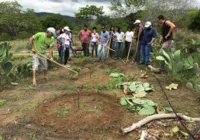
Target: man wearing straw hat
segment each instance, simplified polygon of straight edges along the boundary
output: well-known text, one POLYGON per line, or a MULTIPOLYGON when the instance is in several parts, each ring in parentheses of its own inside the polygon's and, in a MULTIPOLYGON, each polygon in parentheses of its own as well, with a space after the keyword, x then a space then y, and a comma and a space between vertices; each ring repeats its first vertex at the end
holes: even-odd
POLYGON ((31 46, 32 44, 32 48, 33 56, 32 61, 33 79, 33 85, 36 86, 37 86, 36 77, 36 71, 39 70, 39 69, 44 71, 45 80, 49 79, 48 78, 47 73, 48 66, 47 59, 40 55, 45 55, 47 50, 48 49, 49 49, 50 59, 53 60, 53 51, 52 47, 54 44, 54 37, 56 37, 55 29, 53 27, 49 27, 46 32, 41 32, 37 33, 34 35, 29 39, 31 46))

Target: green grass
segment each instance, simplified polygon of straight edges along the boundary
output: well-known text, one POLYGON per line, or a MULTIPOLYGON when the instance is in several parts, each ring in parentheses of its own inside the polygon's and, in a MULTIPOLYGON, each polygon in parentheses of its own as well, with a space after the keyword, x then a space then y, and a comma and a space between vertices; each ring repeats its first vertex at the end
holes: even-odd
POLYGON ((71 69, 77 72, 80 72, 81 70, 82 69, 78 66, 72 66, 71 69))
POLYGON ((62 104, 64 105, 60 105, 55 108, 54 111, 56 113, 57 117, 63 117, 67 114, 69 113, 70 109, 66 104, 62 104))
MULTIPOLYGON (((0 106, 3 106, 6 102, 6 100, 0 100, 0 106)), ((1 139, 0 138, 0 140, 1 140, 1 139)))
POLYGON ((116 69, 111 68, 110 70, 110 68, 106 68, 105 70, 104 68, 104 73, 110 75, 112 73, 118 72, 116 70, 116 69))

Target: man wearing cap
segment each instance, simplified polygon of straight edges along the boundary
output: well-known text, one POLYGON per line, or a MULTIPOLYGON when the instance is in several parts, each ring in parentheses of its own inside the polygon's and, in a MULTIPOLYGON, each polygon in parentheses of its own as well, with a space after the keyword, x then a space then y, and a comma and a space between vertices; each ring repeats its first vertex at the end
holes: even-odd
POLYGON ((54 44, 54 37, 56 37, 55 29, 51 27, 49 28, 48 28, 46 32, 41 32, 37 33, 34 35, 29 39, 30 43, 32 46, 33 57, 32 60, 33 78, 33 85, 35 86, 37 85, 36 78, 36 71, 39 70, 39 69, 44 71, 45 80, 47 80, 48 79, 47 74, 48 65, 47 63, 47 59, 41 56, 40 54, 45 55, 46 55, 46 50, 49 49, 50 59, 54 60, 53 59, 53 51, 52 47, 54 44))
POLYGON ((143 45, 141 46, 143 46, 142 50, 143 54, 143 60, 142 65, 143 63, 146 67, 147 66, 149 65, 150 53, 151 47, 153 43, 156 38, 157 34, 155 29, 153 28, 152 27, 151 21, 150 23, 149 21, 145 23, 145 29, 143 31, 143 43, 142 41, 143 45))
MULTIPOLYGON (((160 51, 160 53, 162 53, 162 49, 165 48, 167 48, 170 52, 171 50, 174 46, 173 36, 173 32, 175 28, 175 24, 168 20, 167 21, 163 15, 159 15, 158 17, 158 21, 161 25, 162 23, 162 38, 160 39, 160 43, 162 43, 162 47, 160 51)), ((161 70, 164 70, 165 63, 164 60, 161 64, 161 70)))
POLYGON ((84 52, 84 56, 89 56, 89 42, 91 35, 91 31, 89 30, 88 29, 87 25, 84 25, 84 29, 79 32, 78 37, 79 35, 79 40, 80 40, 82 44, 82 48, 80 49, 75 50, 77 51, 83 51, 84 52))
POLYGON ((98 57, 99 61, 102 60, 102 62, 105 62, 106 56, 106 46, 108 45, 109 39, 109 32, 105 30, 107 29, 103 26, 102 28, 102 32, 101 32, 99 40, 100 40, 100 43, 98 47, 98 57))
POLYGON ((136 48, 135 52, 136 50, 135 54, 136 54, 135 58, 135 62, 136 64, 140 64, 141 55, 142 53, 142 44, 143 46, 142 42, 143 38, 142 39, 143 33, 143 26, 140 20, 136 20, 134 23, 134 26, 135 24, 137 29, 136 32, 136 48))

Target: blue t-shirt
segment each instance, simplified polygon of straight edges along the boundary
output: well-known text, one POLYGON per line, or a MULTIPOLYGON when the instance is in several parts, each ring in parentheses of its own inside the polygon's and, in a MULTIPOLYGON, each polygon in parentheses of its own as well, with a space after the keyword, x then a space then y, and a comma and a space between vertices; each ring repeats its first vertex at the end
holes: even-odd
POLYGON ((106 31, 105 33, 101 32, 101 38, 100 43, 102 44, 106 44, 109 38, 109 32, 106 31))
POLYGON ((151 42, 152 38, 156 38, 157 36, 156 30, 153 28, 149 29, 151 30, 144 29, 143 32, 143 37, 142 42, 145 46, 146 45, 151 42))

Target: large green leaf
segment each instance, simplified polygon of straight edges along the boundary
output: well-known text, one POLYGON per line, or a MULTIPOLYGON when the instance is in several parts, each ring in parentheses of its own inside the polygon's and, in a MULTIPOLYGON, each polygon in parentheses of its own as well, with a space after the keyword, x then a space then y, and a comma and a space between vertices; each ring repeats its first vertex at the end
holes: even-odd
POLYGON ((128 104, 126 100, 126 98, 120 98, 120 104, 123 105, 123 106, 128 104))
POLYGON ((144 91, 142 91, 138 93, 133 96, 137 98, 142 98, 146 96, 148 94, 144 91))
POLYGON ((132 98, 133 103, 140 105, 142 105, 146 103, 145 101, 138 98, 132 98))
POLYGON ((193 66, 193 68, 189 71, 193 74, 197 74, 199 67, 198 63, 195 63, 193 66))
POLYGON ((165 58, 162 56, 158 56, 157 55, 156 60, 162 61, 165 61, 165 58))
POLYGON ((150 84, 148 83, 144 83, 143 86, 145 88, 149 88, 150 86, 150 84))
POLYGON ((131 91, 131 92, 135 92, 137 88, 136 87, 135 85, 130 85, 129 88, 131 91))
POLYGON ((182 51, 178 50, 174 53, 174 59, 176 62, 180 62, 181 58, 181 52, 182 51))
POLYGON ((120 73, 111 73, 110 76, 114 78, 124 77, 124 74, 120 73))
POLYGON ((2 57, 5 51, 5 48, 1 43, 0 48, 0 57, 2 57))
POLYGON ((138 114, 143 115, 151 115, 155 113, 155 108, 151 106, 144 106, 138 113, 138 114))
POLYGON ((163 48, 162 53, 165 57, 166 59, 167 57, 167 61, 170 62, 171 62, 171 58, 170 57, 164 49, 163 48))
POLYGON ((156 103, 150 100, 145 100, 146 103, 145 104, 149 106, 156 106, 156 103))
POLYGON ((2 69, 3 69, 5 73, 9 73, 11 70, 13 66, 11 62, 6 62, 2 65, 2 69))
POLYGON ((170 107, 164 107, 164 110, 168 112, 173 112, 173 109, 170 107))
POLYGON ((181 72, 183 69, 183 63, 182 62, 178 62, 175 68, 176 68, 176 73, 179 72, 181 72))
POLYGON ((194 60, 192 56, 189 56, 187 59, 188 63, 191 65, 195 64, 194 63, 194 60))

